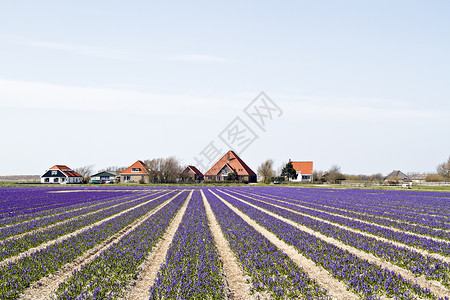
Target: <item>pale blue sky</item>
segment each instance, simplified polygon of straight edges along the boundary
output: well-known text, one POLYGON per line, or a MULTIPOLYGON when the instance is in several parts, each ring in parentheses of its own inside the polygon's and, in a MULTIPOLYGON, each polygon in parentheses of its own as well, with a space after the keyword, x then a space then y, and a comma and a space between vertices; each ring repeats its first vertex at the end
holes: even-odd
POLYGON ((264 159, 272 158, 277 168, 286 160, 313 160, 317 169, 327 170, 333 163, 339 165, 345 173, 388 173, 394 169, 423 172, 434 171, 437 164, 446 160, 450 154, 450 58, 450 2, 446 1, 243 1, 165 1, 1 1, 0 6, 0 123, 2 134, 0 153, 0 175, 19 174, 39 174, 52 165, 58 163, 76 167, 94 163, 97 170, 110 165, 128 165, 136 160, 175 155, 186 164, 195 164, 194 157, 237 116, 244 118, 243 109, 263 90, 284 111, 283 115, 269 124, 265 133, 256 129, 259 138, 240 155, 255 170, 264 159))

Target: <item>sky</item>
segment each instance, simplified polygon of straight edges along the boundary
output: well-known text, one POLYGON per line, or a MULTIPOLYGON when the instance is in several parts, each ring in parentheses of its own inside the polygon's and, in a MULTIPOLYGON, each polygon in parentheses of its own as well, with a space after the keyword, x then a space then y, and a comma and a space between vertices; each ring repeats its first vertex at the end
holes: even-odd
POLYGON ((289 160, 314 162, 314 169, 325 170, 337 164, 345 174, 389 174, 394 168, 407 172, 432 172, 450 156, 450 1, 147 1, 11 1, 0 1, 0 175, 41 174, 56 163, 75 168, 93 164, 96 171, 109 166, 127 166, 138 160, 175 156, 185 165, 210 165, 212 157, 220 158, 228 149, 234 149, 254 171, 265 159, 272 159, 276 169, 289 160))

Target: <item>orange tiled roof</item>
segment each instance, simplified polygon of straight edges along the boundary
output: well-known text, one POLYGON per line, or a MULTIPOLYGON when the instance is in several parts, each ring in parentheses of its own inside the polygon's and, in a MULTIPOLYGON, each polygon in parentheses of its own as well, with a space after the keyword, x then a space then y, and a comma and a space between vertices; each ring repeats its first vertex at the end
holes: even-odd
POLYGON ((138 160, 133 164, 122 172, 119 174, 124 175, 143 174, 149 174, 149 173, 146 166, 142 161, 138 160), (138 169, 136 168, 141 169, 138 171, 132 171, 132 169, 138 169))
POLYGON ((237 154, 230 150, 210 169, 205 173, 205 177, 207 175, 217 175, 223 167, 227 164, 233 169, 235 170, 238 175, 256 175, 239 157, 237 154), (229 156, 229 160, 228 162, 228 158, 229 156))
POLYGON ((311 161, 302 161, 294 162, 292 161, 293 168, 298 172, 299 170, 303 175, 308 174, 312 174, 313 170, 313 162, 311 161))
POLYGON ((72 169, 65 165, 56 165, 52 167, 51 166, 50 170, 59 170, 69 177, 83 177, 80 174, 72 170, 72 169))
POLYGON ((51 166, 50 170, 60 170, 62 171, 67 170, 71 170, 68 166, 64 165, 56 165, 52 167, 51 166))

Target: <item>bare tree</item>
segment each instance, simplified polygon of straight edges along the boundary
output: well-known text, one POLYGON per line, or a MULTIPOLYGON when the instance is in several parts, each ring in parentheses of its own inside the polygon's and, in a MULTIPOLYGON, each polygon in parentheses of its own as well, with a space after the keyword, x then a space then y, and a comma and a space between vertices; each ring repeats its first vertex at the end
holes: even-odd
POLYGON ((377 181, 381 182, 383 179, 384 178, 382 174, 380 173, 375 173, 377 174, 372 174, 369 178, 370 181, 377 181))
POLYGON ((442 163, 437 166, 437 173, 442 176, 445 180, 446 181, 450 181, 450 156, 447 161, 442 163))
POLYGON ((90 179, 90 177, 93 173, 93 171, 94 165, 92 164, 90 165, 88 165, 74 169, 74 171, 81 175, 83 178, 83 183, 88 183, 90 179))
POLYGON ((268 159, 259 166, 257 170, 258 175, 262 177, 264 182, 268 183, 269 181, 270 183, 271 178, 275 176, 275 172, 273 169, 273 160, 269 159, 268 159))
POLYGON ((176 157, 172 156, 165 159, 164 158, 164 163, 162 169, 162 176, 165 183, 171 183, 176 182, 182 170, 181 171, 181 166, 179 161, 176 157))
POLYGON ((318 170, 313 170, 312 174, 313 178, 313 182, 322 182, 324 179, 324 171, 318 170))
POLYGON ((167 158, 159 158, 143 161, 146 165, 150 175, 150 182, 157 183, 172 183, 177 181, 182 170, 179 160, 176 157, 172 156, 167 158))
POLYGON ((336 165, 332 165, 330 169, 326 172, 325 176, 328 182, 335 183, 338 181, 336 180, 345 179, 344 175, 341 172, 341 171, 340 167, 336 165))
POLYGON ((128 168, 125 166, 120 167, 118 166, 110 166, 100 170, 99 172, 104 172, 102 171, 111 172, 115 172, 117 174, 121 173, 123 171, 128 168))

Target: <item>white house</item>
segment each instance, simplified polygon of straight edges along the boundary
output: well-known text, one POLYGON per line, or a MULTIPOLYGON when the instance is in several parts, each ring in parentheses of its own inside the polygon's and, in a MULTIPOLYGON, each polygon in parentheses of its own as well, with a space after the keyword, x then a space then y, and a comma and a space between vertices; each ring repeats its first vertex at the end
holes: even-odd
POLYGON ((290 179, 290 181, 301 182, 312 182, 313 178, 312 176, 313 168, 313 161, 291 161, 293 167, 297 174, 297 179, 290 179))
POLYGON ((47 170, 45 174, 41 176, 41 183, 57 183, 61 184, 72 183, 81 183, 82 181, 82 176, 68 167, 64 165, 56 165, 47 170))

